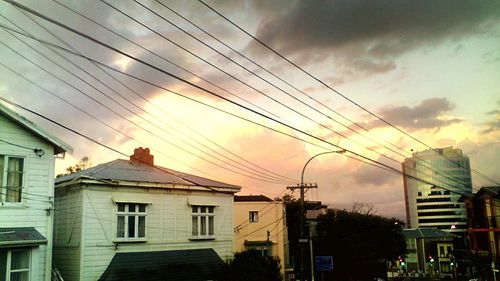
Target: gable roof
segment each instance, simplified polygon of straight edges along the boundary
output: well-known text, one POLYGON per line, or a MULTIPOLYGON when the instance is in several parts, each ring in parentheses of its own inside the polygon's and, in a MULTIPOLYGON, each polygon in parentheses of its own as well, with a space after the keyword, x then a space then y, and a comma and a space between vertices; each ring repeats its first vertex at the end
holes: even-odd
POLYGON ((64 182, 80 179, 85 179, 107 181, 123 181, 140 183, 163 184, 168 184, 194 186, 211 187, 229 189, 234 193, 240 190, 239 186, 229 184, 180 172, 159 166, 151 166, 146 164, 132 163, 129 160, 117 159, 79 172, 56 178, 56 187, 64 182))
POLYGON ((154 281, 171 280, 198 281, 211 280, 215 280, 224 264, 221 259, 213 249, 194 249, 192 250, 184 250, 162 251, 140 252, 116 253, 105 271, 99 279, 99 281, 144 280, 154 281))
POLYGON ((73 149, 72 147, 64 142, 58 138, 49 133, 24 117, 8 108, 0 102, 0 113, 12 121, 18 124, 22 127, 41 138, 50 143, 54 146, 54 154, 57 154, 68 151, 66 152, 72 153, 73 149))

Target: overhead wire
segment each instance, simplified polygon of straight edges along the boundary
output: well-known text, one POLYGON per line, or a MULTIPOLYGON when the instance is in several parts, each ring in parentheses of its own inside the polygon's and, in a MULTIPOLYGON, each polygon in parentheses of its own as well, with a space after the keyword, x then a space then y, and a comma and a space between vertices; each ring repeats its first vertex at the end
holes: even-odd
MULTIPOLYGON (((292 95, 260 75, 237 62, 228 56, 222 53, 207 43, 201 40, 187 31, 169 20, 150 8, 135 0, 134 1, 147 10, 178 29, 197 41, 243 69, 257 77, 279 91, 306 106, 310 109, 336 122, 333 118, 327 115, 298 98, 292 95)), ((396 160, 376 151, 373 148, 364 146, 358 142, 322 123, 317 121, 310 117, 268 95, 245 82, 243 82, 238 78, 224 71, 217 67, 217 69, 232 78, 242 82, 247 86, 282 106, 294 112, 302 117, 331 132, 352 142, 380 155, 382 157, 384 157, 399 164, 396 160)), ((156 34, 169 41, 172 42, 171 40, 166 38, 166 36, 160 34, 141 22, 112 5, 103 0, 101 1, 127 17, 140 24, 156 34)), ((194 54, 183 47, 182 49, 189 52, 190 54, 194 54)), ((203 59, 205 63, 211 64, 207 61, 203 59)))
MULTIPOLYGON (((154 103, 126 85, 121 81, 113 76, 100 66, 92 62, 99 69, 128 90, 146 102, 181 124, 192 132, 213 144, 219 148, 243 161, 264 171, 285 179, 294 181, 294 179, 281 175, 255 164, 232 152, 231 151, 199 133, 184 122, 175 117, 163 108, 154 103)), ((173 62, 167 60, 156 53, 132 41, 108 28, 78 12, 73 10, 65 5, 54 0, 57 3, 82 17, 122 38, 123 39, 143 49, 156 56, 165 60, 169 63, 173 64, 173 62)), ((48 33, 73 50, 73 51, 78 52, 75 48, 58 36, 39 23, 23 11, 16 7, 17 9, 32 21, 43 29, 48 33)), ((205 79, 200 77, 186 69, 182 68, 180 65, 174 64, 174 66, 178 67, 200 79, 205 79)), ((203 144, 197 141, 195 142, 215 152, 214 150, 203 144)), ((191 138, 184 133, 177 129, 175 130, 179 132, 189 138, 191 138)), ((170 124, 162 122, 171 128, 170 124)), ((247 101, 246 99, 240 98, 245 101, 247 101)), ((93 75, 92 78, 97 79, 93 75)), ((22 30, 28 34, 26 31, 22 30)))
POLYGON ((152 55, 159 59, 172 65, 179 69, 180 69, 202 81, 248 104, 265 112, 278 118, 275 114, 261 107, 256 104, 249 101, 236 94, 233 92, 226 89, 186 68, 161 55, 126 37, 113 30, 106 26, 87 16, 64 4, 57 0, 51 0, 54 2, 77 15, 102 28, 117 36, 152 55))
MULTIPOLYGON (((361 128, 368 133, 370 133, 368 129, 351 120, 344 115, 334 110, 297 87, 286 81, 263 66, 226 43, 195 23, 168 6, 164 3, 158 0, 155 0, 156 2, 204 33, 233 52, 246 59, 246 61, 250 62, 261 69, 305 96, 319 104, 323 107, 336 114, 358 127, 361 128)), ((383 141, 392 145, 407 154, 406 155, 394 150, 375 140, 369 138, 350 127, 321 112, 319 113, 323 115, 336 123, 370 141, 378 145, 403 157, 410 154, 406 150, 398 146, 387 141, 383 141)), ((169 23, 190 36, 221 55, 239 65, 239 64, 227 56, 216 50, 187 31, 166 18, 161 16, 156 12, 135 0, 133 0, 152 13, 156 14, 169 23)), ((428 164, 427 167, 436 171, 437 167, 432 167, 431 163, 423 159, 419 159, 424 163, 428 164)), ((370 148, 367 149, 377 153, 382 156, 394 161, 394 160, 370 148)), ((446 176, 448 180, 457 181, 452 177, 446 176)), ((444 171, 437 171, 439 173, 448 173, 444 171)), ((342 137, 350 139, 342 134, 341 134, 342 137)), ((251 71, 254 75, 258 76, 258 75, 251 71)), ((361 145, 360 143, 356 142, 357 144, 361 145)), ((419 156, 413 156, 417 158, 419 156)), ((296 97, 291 96, 292 98, 296 97)))
MULTIPOLYGON (((87 82, 80 77, 46 56, 42 54, 37 50, 27 44, 21 40, 22 42, 47 59, 70 73, 81 81, 85 83, 100 93, 104 95, 112 100, 126 110, 131 113, 148 122, 151 122, 136 114, 124 106, 115 99, 111 97, 87 82)), ((98 103, 117 115, 123 119, 140 128, 177 148, 194 155, 196 155, 192 152, 176 144, 145 128, 137 123, 138 122, 133 121, 107 106, 102 103, 98 103)), ((234 173, 239 174, 251 178, 271 183, 278 183, 278 182, 265 176, 264 175, 262 179, 260 178, 248 175, 218 164, 214 162, 203 157, 198 156, 199 158, 219 167, 230 171, 234 173)), ((83 94, 81 90, 62 79, 30 60, 2 42, 0 40, 0 43, 32 63, 43 71, 67 85, 83 94)), ((235 166, 210 154, 206 154, 234 168, 239 168, 235 166)), ((258 176, 258 174, 241 169, 246 172, 258 176)), ((164 131, 164 129, 156 125, 157 128, 164 131)), ((90 95, 85 95, 88 97, 90 95)))
MULTIPOLYGON (((348 101, 357 107, 361 109, 372 116, 381 121, 385 124, 424 146, 439 153, 436 149, 423 142, 423 141, 415 137, 404 131, 395 125, 386 120, 377 114, 371 111, 327 84, 309 72, 274 49, 264 42, 241 27, 233 21, 202 0, 197 0, 202 4, 235 27, 250 37, 261 45, 293 66, 297 69, 322 85, 337 95, 348 101)), ((486 179, 500 186, 500 183, 489 177, 473 169, 470 170, 474 172, 486 179)), ((443 157, 452 163, 462 168, 459 163, 456 163, 443 155, 443 157)))
MULTIPOLYGON (((229 102, 235 105, 255 113, 270 120, 274 122, 301 133, 307 136, 317 140, 335 147, 343 149, 352 154, 369 161, 374 162, 389 169, 398 174, 403 174, 399 170, 380 162, 355 152, 334 144, 311 134, 303 131, 292 126, 284 123, 266 115, 255 111, 243 105, 237 103, 219 95, 209 90, 203 88, 197 85, 183 79, 173 74, 161 69, 141 60, 123 52, 106 44, 101 42, 98 40, 73 29, 62 24, 50 18, 45 20, 47 20, 67 29, 74 33, 80 34, 84 37, 94 42, 112 49, 119 53, 159 71, 177 79, 187 84, 204 91, 205 92, 220 98, 229 102)), ((25 9, 29 12, 38 16, 39 13, 21 5, 25 9)), ((411 178, 428 183, 430 182, 415 177, 410 175, 406 175, 411 178)), ((39 16, 45 19, 46 17, 42 15, 39 16)), ((12 2, 9 0, 3 0, 5 1, 12 2)), ((260 126, 263 124, 256 123, 260 126)), ((68 51, 67 51, 71 53, 75 52, 68 51)), ((59 46, 59 48, 65 49, 63 48, 59 46)), ((81 56, 83 55, 75 54, 81 56)), ((144 81, 147 83, 149 81, 144 81)), ((149 82, 151 84, 155 84, 153 83, 149 82)), ((130 75, 125 73, 126 75, 130 75)))
MULTIPOLYGON (((287 124, 280 123, 280 121, 274 120, 271 118, 267 116, 266 118, 267 118, 279 124, 284 125, 284 126, 302 133, 303 134, 310 137, 339 148, 343 148, 341 147, 333 144, 327 141, 323 140, 318 137, 312 135, 295 128, 287 124)), ((376 162, 376 161, 367 157, 354 152, 349 150, 347 150, 347 151, 364 159, 371 161, 376 162)), ((382 163, 378 162, 377 163, 390 169, 397 173, 401 173, 401 172, 394 168, 382 163)), ((197 88, 203 89, 204 91, 213 95, 217 96, 218 95, 208 90, 202 88, 198 86, 197 88)), ((159 70, 160 72, 169 73, 167 72, 162 70, 154 67, 155 66, 152 66, 153 68, 159 70)), ((190 81, 186 81, 184 82, 188 84, 191 85, 193 84, 188 82, 190 81)), ((235 104, 246 109, 246 107, 241 105, 235 104)), ((266 116, 261 113, 259 114, 257 115, 266 116)), ((224 99, 224 96, 220 98, 224 99)), ((181 80, 182 82, 182 78, 180 78, 181 80)), ((232 102, 233 104, 236 102, 232 102)), ((422 179, 418 179, 416 180, 420 180, 422 179)), ((148 65, 147 63, 144 64, 148 65)), ((172 74, 168 74, 171 75, 172 77, 172 74)), ((251 109, 248 110, 252 111, 251 109)), ((193 86, 196 87, 196 85, 193 86)), ((99 41, 94 41, 97 42, 99 41)))

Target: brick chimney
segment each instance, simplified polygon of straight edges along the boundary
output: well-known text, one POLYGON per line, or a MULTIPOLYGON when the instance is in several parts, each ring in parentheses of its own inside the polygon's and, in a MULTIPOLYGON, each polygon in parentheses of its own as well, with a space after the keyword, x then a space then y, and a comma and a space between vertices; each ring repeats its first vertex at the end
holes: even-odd
POLYGON ((154 156, 150 154, 150 152, 149 148, 144 148, 141 147, 134 149, 134 154, 130 156, 130 163, 135 164, 144 164, 152 166, 154 166, 154 156))

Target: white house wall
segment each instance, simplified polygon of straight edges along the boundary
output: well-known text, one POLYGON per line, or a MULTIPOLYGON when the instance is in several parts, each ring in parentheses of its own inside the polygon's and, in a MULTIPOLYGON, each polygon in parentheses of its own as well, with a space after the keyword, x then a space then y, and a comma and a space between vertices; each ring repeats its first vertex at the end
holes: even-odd
POLYGON ((188 249, 213 248, 224 261, 232 257, 233 234, 233 218, 232 213, 233 195, 208 192, 151 189, 118 187, 88 186, 82 189, 83 216, 81 280, 97 280, 108 266, 115 253, 120 252, 173 250, 188 249), (116 228, 116 205, 112 199, 139 203, 146 202, 151 203, 147 206, 146 227, 146 242, 132 242, 115 244, 116 228), (188 203, 197 204, 208 204, 215 205, 215 240, 190 240, 191 228, 191 207, 188 203))
POLYGON ((80 190, 75 188, 71 189, 66 189, 60 188, 56 191, 55 202, 54 225, 54 244, 53 251, 54 265, 68 281, 75 280, 79 280, 80 267, 82 222, 82 194, 80 190))
POLYGON ((0 142, 0 154, 7 155, 24 157, 25 161, 24 190, 23 188, 22 202, 13 204, 11 203, 0 204, 0 227, 35 227, 48 241, 48 245, 41 245, 34 255, 32 252, 32 269, 36 268, 37 273, 33 272, 34 281, 39 280, 44 280, 49 281, 50 277, 52 240, 52 224, 53 212, 46 209, 53 209, 52 203, 54 187, 54 165, 53 146, 47 143, 4 116, 0 114, 0 138, 21 146, 32 148, 40 148, 44 150, 45 154, 41 157, 36 156, 32 150, 27 149, 0 142))

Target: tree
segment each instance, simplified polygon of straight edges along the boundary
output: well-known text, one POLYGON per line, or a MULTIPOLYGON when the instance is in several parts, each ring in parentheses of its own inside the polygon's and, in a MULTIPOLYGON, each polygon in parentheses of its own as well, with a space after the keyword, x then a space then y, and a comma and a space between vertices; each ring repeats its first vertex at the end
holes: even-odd
POLYGON ((75 173, 91 167, 92 165, 87 156, 84 156, 79 162, 72 166, 70 166, 65 169, 66 171, 65 173, 59 174, 56 176, 59 177, 75 173))
POLYGON ((317 226, 318 238, 316 248, 316 255, 324 255, 333 256, 334 260, 334 276, 346 280, 354 278, 369 278, 378 276, 366 276, 361 274, 376 271, 375 267, 378 267, 380 271, 385 271, 385 260, 395 260, 395 259, 406 254, 406 243, 402 231, 403 223, 395 218, 387 218, 372 214, 370 208, 369 211, 360 211, 364 208, 352 208, 357 211, 336 210, 329 210, 326 214, 319 217, 317 226))
POLYGON ((221 276, 218 280, 223 281, 260 281, 264 280, 269 281, 281 281, 282 279, 280 272, 280 264, 278 258, 263 256, 260 253, 254 250, 249 250, 247 251, 239 252, 234 255, 234 259, 230 261, 222 271, 221 276))

